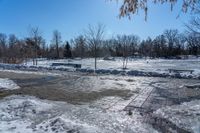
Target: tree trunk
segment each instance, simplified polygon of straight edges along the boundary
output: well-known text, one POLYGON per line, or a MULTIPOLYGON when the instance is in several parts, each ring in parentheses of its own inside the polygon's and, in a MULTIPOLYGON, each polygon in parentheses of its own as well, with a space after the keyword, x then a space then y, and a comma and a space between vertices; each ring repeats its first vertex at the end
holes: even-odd
POLYGON ((35 64, 37 67, 37 57, 38 59, 37 54, 37 48, 35 46, 35 64))
POLYGON ((95 45, 95 52, 94 50, 95 54, 95 72, 96 74, 97 64, 97 58, 96 47, 96 43, 95 45))
POLYGON ((59 58, 59 49, 58 42, 56 42, 56 48, 57 58, 59 58))

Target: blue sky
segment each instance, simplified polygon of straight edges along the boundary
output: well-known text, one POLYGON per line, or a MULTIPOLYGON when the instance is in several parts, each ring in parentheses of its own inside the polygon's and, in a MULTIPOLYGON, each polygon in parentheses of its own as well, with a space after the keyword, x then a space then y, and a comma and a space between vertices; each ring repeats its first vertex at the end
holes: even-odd
POLYGON ((147 38, 148 36, 153 37, 162 33, 164 29, 175 28, 179 29, 180 31, 184 31, 185 28, 184 25, 190 18, 190 14, 181 13, 181 15, 178 19, 176 18, 180 11, 181 6, 180 2, 176 4, 173 11, 171 12, 169 4, 161 5, 156 5, 150 4, 148 12, 148 19, 146 23, 144 20, 144 13, 139 11, 139 14, 133 16, 131 20, 125 18, 119 19, 118 17, 120 4, 118 4, 115 2, 109 2, 109 0, 0 0, 0 32, 8 34, 14 33, 21 38, 28 36, 28 30, 31 26, 34 27, 36 26, 40 28, 42 34, 47 41, 51 40, 52 36, 52 31, 56 29, 60 31, 62 35, 63 40, 68 40, 82 33, 87 28, 88 24, 94 25, 100 23, 106 25, 106 36, 110 37, 117 34, 136 34, 143 39, 147 38))

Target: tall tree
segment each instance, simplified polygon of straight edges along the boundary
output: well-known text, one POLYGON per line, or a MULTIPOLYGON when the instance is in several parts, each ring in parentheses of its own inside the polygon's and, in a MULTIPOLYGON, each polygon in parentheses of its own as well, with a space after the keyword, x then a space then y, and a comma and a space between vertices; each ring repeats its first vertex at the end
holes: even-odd
POLYGON ((59 58, 60 57, 59 52, 59 47, 62 42, 61 38, 61 34, 58 30, 54 30, 56 31, 53 31, 53 35, 52 44, 55 46, 56 50, 56 58, 59 58))
POLYGON ((160 35, 156 37, 153 41, 153 45, 154 57, 166 57, 167 56, 167 52, 168 48, 167 50, 166 40, 164 35, 160 35))
POLYGON ((130 36, 124 35, 118 35, 117 38, 118 43, 121 45, 122 49, 123 63, 123 69, 126 69, 127 68, 128 60, 128 55, 129 57, 132 53, 131 46, 132 48, 133 43, 135 43, 135 38, 134 40, 133 36, 129 35, 130 36))
POLYGON ((41 44, 42 37, 41 32, 38 27, 32 27, 29 32, 30 35, 29 40, 30 38, 29 42, 31 39, 32 45, 32 46, 34 53, 33 64, 36 65, 38 64, 37 60, 38 56, 38 54, 41 44))
POLYGON ((131 56, 132 56, 137 52, 137 48, 140 42, 140 38, 136 35, 130 35, 130 44, 131 42, 130 47, 131 56))
POLYGON ((7 36, 5 34, 1 33, 0 34, 0 57, 5 57, 6 56, 6 52, 7 48, 6 50, 7 45, 6 47, 7 40, 7 36))
POLYGON ((178 38, 179 34, 177 29, 169 29, 171 30, 166 30, 164 31, 164 35, 166 39, 168 46, 168 55, 170 56, 174 56, 174 51, 173 51, 176 44, 177 44, 178 40, 178 38))
POLYGON ((64 49, 64 57, 67 58, 71 58, 72 56, 71 47, 69 43, 70 42, 66 42, 64 49))
POLYGON ((16 59, 19 55, 18 51, 19 53, 19 51, 18 47, 19 49, 18 45, 19 43, 17 42, 19 42, 17 38, 14 34, 10 34, 12 35, 9 35, 8 41, 8 45, 9 49, 8 52, 8 56, 9 60, 14 60, 15 57, 16 59))
POLYGON ((93 26, 89 25, 87 30, 85 32, 85 37, 88 45, 93 57, 95 58, 95 72, 97 68, 97 61, 98 51, 100 48, 102 43, 103 37, 104 39, 105 26, 102 24, 98 24, 97 26, 93 26))
POLYGON ((84 57, 86 56, 87 46, 86 47, 87 43, 86 45, 86 40, 84 36, 81 35, 71 41, 74 46, 73 53, 74 56, 83 58, 84 57))
POLYGON ((190 33, 187 38, 187 45, 189 53, 189 54, 196 55, 200 54, 200 36, 194 33, 190 33))

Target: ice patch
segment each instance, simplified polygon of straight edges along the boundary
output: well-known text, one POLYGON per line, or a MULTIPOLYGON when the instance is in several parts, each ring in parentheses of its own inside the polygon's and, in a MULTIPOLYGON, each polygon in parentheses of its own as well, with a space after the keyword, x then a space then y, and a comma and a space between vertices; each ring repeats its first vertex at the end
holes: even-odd
POLYGON ((19 89, 20 87, 13 81, 9 79, 5 78, 6 79, 0 78, 0 91, 2 89, 6 90, 10 90, 19 89))

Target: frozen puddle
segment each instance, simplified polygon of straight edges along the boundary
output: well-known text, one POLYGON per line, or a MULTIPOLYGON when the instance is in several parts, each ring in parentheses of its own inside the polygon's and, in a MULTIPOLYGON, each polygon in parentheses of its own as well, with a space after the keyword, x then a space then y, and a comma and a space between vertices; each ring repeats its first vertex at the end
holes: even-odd
POLYGON ((142 117, 139 113, 135 111, 132 116, 128 116, 125 112, 113 112, 109 110, 107 111, 87 105, 72 105, 67 103, 61 102, 57 102, 45 100, 41 100, 34 97, 26 96, 9 96, 0 101, 0 132, 7 133, 28 133, 37 132, 41 133, 45 132, 52 133, 65 133, 69 132, 74 133, 114 133, 118 132, 135 133, 146 133, 153 132, 151 133, 157 132, 149 125, 144 123, 142 117))
POLYGON ((187 102, 180 105, 177 105, 166 107, 159 109, 153 114, 157 116, 157 117, 161 117, 166 119, 170 121, 175 124, 179 127, 191 131, 189 132, 199 133, 200 131, 200 100, 195 100, 197 101, 187 102))
POLYGON ((10 90, 19 89, 20 88, 15 82, 11 80, 6 78, 4 79, 5 78, 0 78, 0 91, 1 89, 6 90, 10 90))

